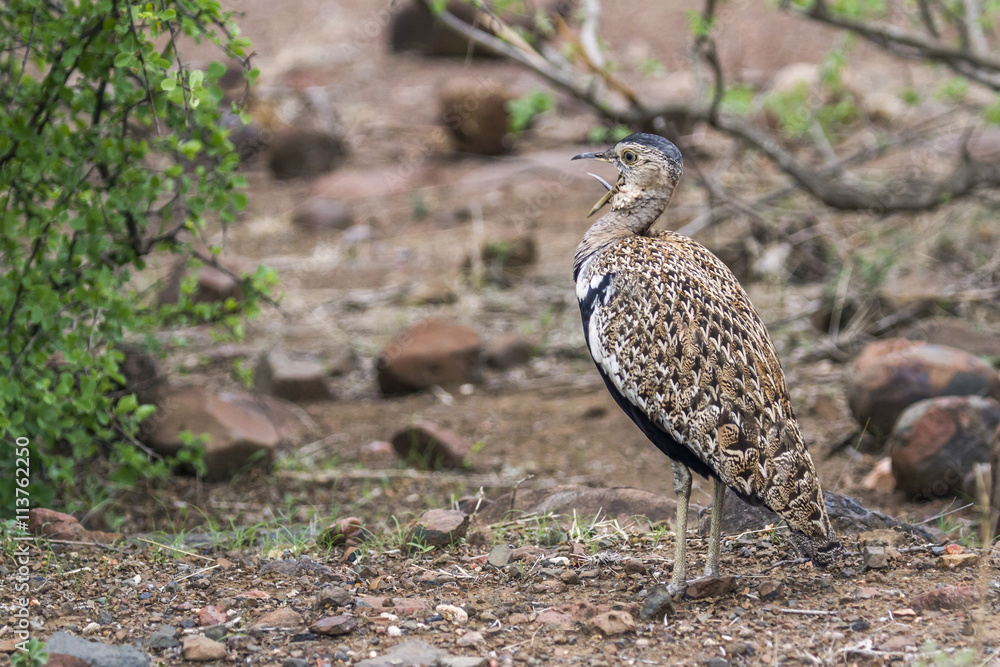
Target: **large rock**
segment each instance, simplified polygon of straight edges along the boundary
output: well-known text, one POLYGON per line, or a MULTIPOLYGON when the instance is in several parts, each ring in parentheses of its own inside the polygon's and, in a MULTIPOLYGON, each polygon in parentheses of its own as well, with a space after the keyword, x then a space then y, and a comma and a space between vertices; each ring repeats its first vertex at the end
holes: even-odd
POLYGON ((275 179, 280 180, 289 180, 297 178, 310 178, 333 170, 345 160, 348 152, 345 144, 342 138, 325 132, 310 130, 288 130, 275 135, 268 148, 270 155, 268 165, 275 179))
POLYGON ((419 545, 430 547, 445 547, 456 543, 466 535, 470 518, 460 511, 439 509, 432 509, 424 512, 409 532, 406 539, 408 550, 412 551, 419 545))
POLYGON ((853 362, 847 391, 850 410, 858 423, 880 437, 887 436, 904 410, 909 406, 923 399, 944 396, 969 395, 991 396, 1000 400, 1000 376, 991 366, 972 354, 950 347, 900 339, 889 339, 869 344, 853 362))
POLYGON ((461 78, 448 81, 439 92, 440 119, 453 141, 454 151, 486 155, 498 155, 507 151, 510 146, 508 131, 510 115, 506 105, 518 97, 515 92, 495 81, 481 78, 461 78))
POLYGON ((226 479, 252 461, 257 464, 270 465, 280 438, 274 424, 263 414, 201 388, 189 386, 174 388, 165 393, 156 413, 143 426, 145 441, 154 451, 169 456, 176 454, 184 445, 179 434, 185 431, 209 435, 204 447, 204 461, 207 467, 206 478, 212 480, 226 479))
MULTIPOLYGON (((230 271, 211 266, 203 266, 198 269, 196 288, 191 300, 197 303, 210 303, 223 302, 231 298, 239 300, 243 297, 240 281, 232 275, 230 271)), ((179 301, 181 281, 188 271, 187 261, 181 261, 176 264, 167 278, 163 288, 158 297, 158 305, 175 304, 179 301)))
POLYGON ((55 654, 70 655, 84 660, 92 667, 147 667, 149 663, 148 657, 133 645, 128 644, 120 646, 110 645, 89 641, 71 635, 60 631, 53 634, 46 643, 45 649, 50 655, 55 654))
MULTIPOLYGON (((569 485, 562 485, 545 489, 520 489, 515 493, 503 496, 477 514, 477 520, 485 524, 492 524, 527 514, 544 514, 549 513, 553 516, 562 516, 572 520, 575 511, 576 517, 587 518, 599 515, 603 518, 615 519, 622 525, 645 525, 662 522, 674 523, 676 516, 676 502, 672 499, 640 489, 629 487, 597 488, 569 485)), ((692 504, 690 517, 696 518, 698 508, 692 504)))
POLYGON ((287 350, 277 347, 262 355, 255 369, 254 384, 258 391, 292 401, 305 401, 331 399, 332 395, 326 383, 327 367, 318 356, 307 352, 287 350))
MULTIPOLYGON (((852 497, 826 491, 823 495, 827 512, 838 534, 843 535, 875 530, 892 529, 911 535, 922 542, 937 542, 939 535, 934 534, 924 527, 908 524, 877 510, 872 510, 864 506, 852 497)), ((762 506, 751 506, 731 492, 727 492, 723 505, 722 532, 727 535, 736 535, 744 532, 761 530, 768 525, 778 525, 782 520, 777 514, 762 506)), ((702 513, 698 524, 699 534, 708 535, 711 508, 706 508, 702 513)))
POLYGON ((415 392, 434 386, 453 387, 472 381, 479 364, 480 348, 479 334, 467 327, 437 319, 428 319, 416 323, 384 348, 377 362, 377 378, 382 394, 397 395, 415 392))
POLYGON ((898 488, 916 500, 954 494, 960 489, 963 479, 976 463, 989 461, 993 435, 1000 422, 1000 403, 993 399, 976 396, 948 396, 921 401, 909 407, 900 417, 890 439, 893 474, 898 488))
POLYGON ((418 421, 397 432, 392 439, 392 445, 398 456, 410 464, 416 464, 429 469, 453 468, 460 469, 467 465, 471 447, 470 443, 455 432, 426 421, 418 421))
POLYGON ((28 514, 28 531, 34 535, 56 540, 108 543, 115 541, 121 536, 117 533, 109 533, 88 530, 71 515, 44 508, 32 508, 28 514))

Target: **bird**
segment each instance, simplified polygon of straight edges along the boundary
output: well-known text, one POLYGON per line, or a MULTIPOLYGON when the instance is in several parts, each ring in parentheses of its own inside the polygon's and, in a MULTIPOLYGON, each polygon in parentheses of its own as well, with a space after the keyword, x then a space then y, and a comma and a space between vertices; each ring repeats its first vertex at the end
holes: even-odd
POLYGON ((703 245, 674 231, 651 229, 669 203, 684 171, 681 153, 671 141, 655 134, 637 133, 625 137, 603 152, 582 153, 571 158, 611 162, 620 172, 614 185, 593 174, 608 190, 587 217, 609 204, 611 209, 588 228, 574 256, 573 273, 587 347, 605 384, 616 402, 652 443, 671 459, 674 489, 677 499, 674 561, 669 590, 677 595, 687 588, 686 549, 687 518, 693 473, 713 480, 711 522, 705 577, 719 576, 721 514, 727 488, 752 505, 764 505, 784 519, 790 529, 790 541, 800 554, 822 568, 838 563, 844 551, 827 514, 817 473, 796 421, 774 344, 749 298, 729 268, 703 245))

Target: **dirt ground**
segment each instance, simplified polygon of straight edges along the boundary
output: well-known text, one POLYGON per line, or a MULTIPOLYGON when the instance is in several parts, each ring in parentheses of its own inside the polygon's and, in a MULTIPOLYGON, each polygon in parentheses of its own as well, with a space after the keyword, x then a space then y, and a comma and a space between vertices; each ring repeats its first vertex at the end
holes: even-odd
MULTIPOLYGON (((621 530, 612 524, 564 521, 562 538, 548 546, 529 523, 475 528, 464 544, 423 554, 404 554, 396 525, 464 496, 565 484, 636 487, 672 497, 670 465, 614 405, 586 354, 570 277, 572 253, 590 222, 585 216, 602 191, 572 156, 587 149, 584 138, 596 122, 579 103, 564 97, 502 159, 453 155, 437 119, 437 89, 456 76, 527 91, 541 83, 515 66, 495 61, 432 60, 386 52, 385 11, 360 0, 273 3, 229 2, 256 48, 263 99, 278 126, 299 114, 304 89, 320 87, 319 121, 341 125, 352 149, 345 167, 313 181, 275 183, 262 160, 248 166, 250 208, 226 233, 225 263, 245 269, 263 263, 276 269, 284 292, 280 309, 265 309, 235 353, 249 362, 274 343, 328 355, 347 348, 357 359, 356 369, 334 380, 335 400, 304 405, 304 442, 283 452, 274 473, 248 472, 229 484, 211 485, 180 477, 165 488, 139 490, 101 512, 122 517, 125 535, 162 531, 170 544, 199 554, 188 555, 135 542, 109 549, 52 547, 35 555, 43 637, 61 628, 80 632, 102 610, 111 615, 88 638, 118 644, 144 640, 163 623, 193 634, 200 625, 198 610, 217 603, 227 610, 227 662, 291 667, 352 664, 411 638, 495 664, 564 665, 756 664, 989 664, 999 643, 997 555, 982 554, 979 567, 947 570, 929 548, 904 550, 884 569, 864 571, 858 555, 829 573, 801 564, 771 566, 795 555, 777 535, 728 536, 722 571, 742 576, 735 591, 715 598, 677 601, 666 620, 642 620, 639 612, 652 587, 669 579, 674 534, 621 530), (382 347, 409 324, 433 315, 473 326, 486 343, 509 331, 535 338, 539 354, 527 365, 504 371, 484 370, 480 380, 460 392, 381 398, 374 380, 374 360, 382 347), (363 448, 417 419, 429 419, 478 444, 470 472, 409 474, 394 461, 371 462, 363 448), (461 268, 471 248, 527 234, 538 247, 537 263, 510 287, 474 284, 461 268), (309 539, 240 533, 239 526, 287 526, 295 532, 355 515, 378 538, 344 563, 345 547, 322 550, 309 539), (366 233, 306 231, 290 222, 297 204, 318 192, 342 197, 366 233), (262 563, 305 554, 326 565, 321 570, 261 575, 262 563), (952 609, 913 608, 915 598, 943 587, 959 587, 965 602, 952 609), (329 613, 349 614, 359 627, 340 637, 304 629, 329 613), (292 629, 249 629, 264 613, 289 606, 302 616, 292 629), (351 607, 333 613, 314 606, 313 597, 332 586, 349 592, 351 607), (593 619, 608 611, 628 611, 636 626, 618 634, 594 625, 593 619), (485 556, 502 541, 527 549, 501 570, 486 564, 485 556), (439 603, 464 607, 470 619, 459 624, 435 609, 439 603), (214 547, 198 543, 190 534, 215 528, 214 547), (448 295, 450 303, 426 305, 427 295, 448 295), (552 610, 571 619, 553 623, 552 610)), ((815 305, 838 276, 803 284, 781 276, 749 280, 745 286, 776 340, 797 414, 826 489, 849 495, 900 519, 941 529, 974 553, 972 508, 935 518, 966 503, 955 498, 915 505, 893 492, 866 489, 860 482, 882 454, 834 448, 856 430, 843 395, 847 365, 815 353, 825 341, 809 320, 815 305)), ((829 214, 802 200, 802 210, 785 210, 776 217, 821 218, 818 228, 842 256, 891 257, 893 266, 945 275, 953 267, 934 265, 934 245, 946 237, 971 254, 987 214, 970 206, 903 218, 829 214)), ((663 98, 678 90, 682 76, 637 74, 645 58, 683 64, 687 5, 631 1, 606 6, 602 31, 629 82, 663 98)), ((761 82, 784 63, 820 58, 835 36, 821 30, 769 49, 768 31, 791 25, 787 17, 775 25, 768 9, 735 4, 722 55, 749 82, 761 82)), ((218 345, 206 331, 172 331, 171 380, 235 388, 231 365, 204 361, 218 345)), ((677 230, 704 210, 704 194, 688 178, 659 225, 677 230)), ((853 56, 869 80, 916 74, 861 48, 853 56)), ((764 189, 781 181, 768 165, 740 154, 744 183, 764 189)), ((747 233, 747 222, 736 220, 697 236, 712 248, 724 248, 747 233)), ((732 158, 728 143, 709 134, 696 142, 705 169, 732 158)), ((997 332, 997 313, 971 306, 959 313, 997 332)), ((148 649, 161 665, 184 663, 179 648, 148 649)), ((703 568, 704 544, 692 533, 692 571, 703 568)), ((698 478, 691 500, 708 505, 710 485, 698 478)), ((141 278, 150 281, 167 273, 167 265, 141 278)))

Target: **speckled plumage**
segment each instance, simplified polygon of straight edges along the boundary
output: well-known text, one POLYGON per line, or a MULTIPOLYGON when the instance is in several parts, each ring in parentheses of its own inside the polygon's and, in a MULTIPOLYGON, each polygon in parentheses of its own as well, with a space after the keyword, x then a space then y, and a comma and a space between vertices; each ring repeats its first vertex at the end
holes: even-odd
MULTIPOLYGON (((834 561, 840 549, 827 515, 816 471, 795 421, 781 366, 769 335, 744 290, 728 268, 705 247, 680 234, 648 230, 666 206, 680 177, 681 159, 674 145, 655 135, 631 135, 604 153, 581 156, 612 161, 622 173, 606 198, 613 209, 593 225, 577 250, 574 273, 588 347, 601 374, 618 404, 664 453, 693 472, 722 481, 747 502, 766 505, 786 520, 798 549, 822 566, 834 561), (626 165, 621 156, 635 160, 626 165)), ((715 496, 721 503, 724 487, 715 496)))

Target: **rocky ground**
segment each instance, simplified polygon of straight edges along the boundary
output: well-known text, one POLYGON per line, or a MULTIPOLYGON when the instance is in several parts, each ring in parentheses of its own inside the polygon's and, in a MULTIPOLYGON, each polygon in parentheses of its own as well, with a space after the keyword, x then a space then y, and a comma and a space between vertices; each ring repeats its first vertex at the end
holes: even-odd
MULTIPOLYGON (((999 554, 981 548, 974 463, 988 461, 999 409, 981 397, 951 399, 902 418, 909 403, 948 392, 1000 396, 993 362, 1000 357, 1000 318, 992 301, 967 297, 997 272, 995 215, 975 202, 915 216, 832 215, 803 200, 793 209, 766 212, 775 232, 759 241, 747 220, 735 219, 697 234, 736 270, 775 338, 800 422, 851 556, 828 572, 797 561, 775 520, 728 505, 722 579, 702 582, 677 601, 664 600, 675 540, 670 465, 613 404, 586 354, 569 273, 572 254, 601 189, 571 157, 583 151, 594 120, 580 104, 563 96, 503 157, 472 155, 443 128, 439 99, 490 108, 492 96, 525 93, 540 82, 507 63, 389 53, 390 15, 361 2, 273 4, 237 2, 263 71, 253 113, 269 148, 247 164, 250 204, 243 219, 212 237, 227 242, 221 262, 237 270, 268 264, 282 281, 282 302, 249 325, 244 341, 221 344, 205 329, 167 330, 168 357, 136 367, 163 369, 147 388, 161 408, 144 435, 166 449, 177 440, 181 414, 234 448, 209 453, 210 476, 131 490, 77 518, 37 514, 38 540, 30 547, 31 633, 57 654, 79 656, 96 666, 207 661, 268 665, 707 664, 990 664, 998 647, 999 554), (849 364, 867 338, 847 324, 848 311, 861 321, 900 311, 917 313, 885 333, 953 348, 891 344, 849 364), (893 430, 898 419, 907 425, 892 442, 860 435, 859 422, 893 430), (847 345, 833 346, 830 334, 842 316, 847 345), (791 246, 780 230, 801 228, 810 224, 791 246)), ((686 25, 682 9, 626 2, 605 18, 604 31, 631 82, 656 97, 694 90, 684 72, 638 74, 648 57, 678 64, 684 49, 663 42, 658 25, 686 25)), ((722 57, 755 85, 765 85, 785 64, 820 58, 833 36, 817 30, 806 52, 768 48, 774 18, 741 4, 737 10, 741 33, 724 42, 722 57)), ((703 165, 761 191, 781 182, 772 168, 715 135, 691 137, 703 165)), ((861 49, 855 55, 858 77, 874 92, 906 67, 861 49)), ((704 212, 704 193, 688 181, 660 224, 680 229, 704 212)), ((9 661, 18 622, 5 586, 0 629, 0 664, 9 661)), ((225 298, 235 286, 224 273, 207 270, 199 278, 206 298, 225 298)), ((174 268, 165 262, 139 277, 137 287, 162 292, 174 268)), ((704 568, 704 533, 694 529, 700 507, 692 510, 689 569, 704 568)), ((0 562, 5 580, 17 573, 16 545, 8 544, 0 562)), ((708 505, 710 485, 697 479, 692 501, 708 505)))

